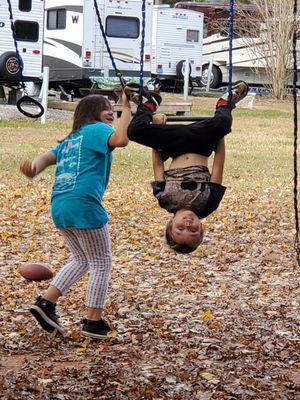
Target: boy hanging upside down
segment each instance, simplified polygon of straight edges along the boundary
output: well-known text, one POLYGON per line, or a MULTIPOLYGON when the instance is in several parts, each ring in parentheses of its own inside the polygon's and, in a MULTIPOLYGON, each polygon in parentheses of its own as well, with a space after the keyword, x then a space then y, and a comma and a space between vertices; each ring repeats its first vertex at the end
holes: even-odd
POLYGON ((222 199, 226 189, 222 184, 223 172, 225 157, 225 141, 224 136, 231 131, 232 119, 231 111, 239 101, 248 94, 248 85, 243 81, 238 81, 233 87, 231 96, 227 93, 217 101, 214 117, 204 118, 194 123, 186 125, 174 124, 166 125, 167 117, 163 114, 152 115, 161 102, 161 96, 156 92, 143 88, 141 92, 139 85, 131 83, 126 86, 125 93, 135 102, 139 104, 137 111, 128 128, 128 139, 152 148, 152 157, 155 182, 152 182, 153 193, 161 207, 173 214, 166 227, 166 239, 171 248, 182 253, 188 253, 194 251, 203 240, 203 228, 201 220, 217 209, 222 199), (208 160, 213 151, 215 153, 211 174, 208 168, 208 160), (169 169, 165 170, 164 163, 168 158, 172 159, 169 169), (145 100, 143 105, 141 100, 145 100))

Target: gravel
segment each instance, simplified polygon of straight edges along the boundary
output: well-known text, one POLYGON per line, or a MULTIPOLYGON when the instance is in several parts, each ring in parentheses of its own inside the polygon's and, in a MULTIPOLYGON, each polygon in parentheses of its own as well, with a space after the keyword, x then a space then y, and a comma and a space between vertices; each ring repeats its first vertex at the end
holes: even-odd
MULTIPOLYGON (((8 119, 17 120, 30 120, 35 121, 35 119, 32 119, 27 117, 20 113, 15 105, 9 105, 5 103, 0 103, 0 120, 8 119)), ((72 120, 73 116, 73 111, 71 111, 52 109, 48 108, 46 121, 65 121, 72 120)))

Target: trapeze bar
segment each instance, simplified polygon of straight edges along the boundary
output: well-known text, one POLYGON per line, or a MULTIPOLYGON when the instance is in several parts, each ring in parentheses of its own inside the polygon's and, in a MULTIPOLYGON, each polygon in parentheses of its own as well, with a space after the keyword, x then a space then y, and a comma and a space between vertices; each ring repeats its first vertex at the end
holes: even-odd
POLYGON ((167 116, 167 122, 178 122, 182 121, 185 122, 193 122, 200 121, 209 117, 203 116, 167 116))

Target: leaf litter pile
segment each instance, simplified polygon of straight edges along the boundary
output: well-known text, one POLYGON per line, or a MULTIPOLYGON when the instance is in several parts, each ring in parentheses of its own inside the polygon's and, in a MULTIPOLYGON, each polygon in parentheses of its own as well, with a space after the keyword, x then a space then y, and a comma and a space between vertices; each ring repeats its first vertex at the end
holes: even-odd
MULTIPOLYGON (((37 129, 19 128, 1 128, 2 160, 0 191, 1 221, 0 266, 1 342, 0 399, 141 399, 153 400, 268 399, 272 400, 300 399, 299 310, 299 268, 295 260, 292 176, 291 159, 292 147, 285 116, 282 121, 256 121, 256 129, 241 128, 242 142, 229 138, 228 161, 225 182, 227 192, 218 210, 205 221, 205 240, 197 251, 188 255, 175 254, 165 246, 163 235, 167 214, 154 202, 149 185, 151 178, 149 153, 135 144, 117 152, 110 184, 105 197, 105 205, 109 212, 113 259, 113 268, 105 314, 113 329, 110 340, 94 341, 80 337, 81 321, 85 316, 84 303, 87 279, 83 278, 59 302, 58 309, 62 323, 68 330, 68 337, 46 335, 29 315, 28 307, 37 294, 46 290, 48 283, 27 283, 18 273, 19 265, 29 262, 45 262, 56 272, 68 259, 70 253, 50 221, 49 206, 53 171, 49 170, 31 182, 17 174, 19 158, 29 157, 54 145, 53 130, 44 128, 43 136, 37 129), (287 132, 276 136, 277 148, 267 148, 266 153, 256 153, 259 146, 273 146, 271 139, 264 141, 265 124, 271 130, 281 122, 287 132), (248 157, 244 144, 247 139, 250 147, 248 157)), ((247 126, 255 124, 242 115, 239 119, 247 126)))

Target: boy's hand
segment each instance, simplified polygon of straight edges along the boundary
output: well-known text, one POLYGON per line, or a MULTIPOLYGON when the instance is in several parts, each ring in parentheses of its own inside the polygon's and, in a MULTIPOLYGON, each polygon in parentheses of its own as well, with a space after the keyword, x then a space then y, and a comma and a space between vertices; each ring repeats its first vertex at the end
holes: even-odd
POLYGON ((29 178, 33 178, 36 174, 36 168, 35 164, 31 161, 27 160, 25 160, 20 163, 20 171, 29 178))
POLYGON ((167 118, 165 114, 159 113, 158 114, 154 114, 152 120, 153 124, 159 124, 163 125, 166 124, 167 120, 167 118))

